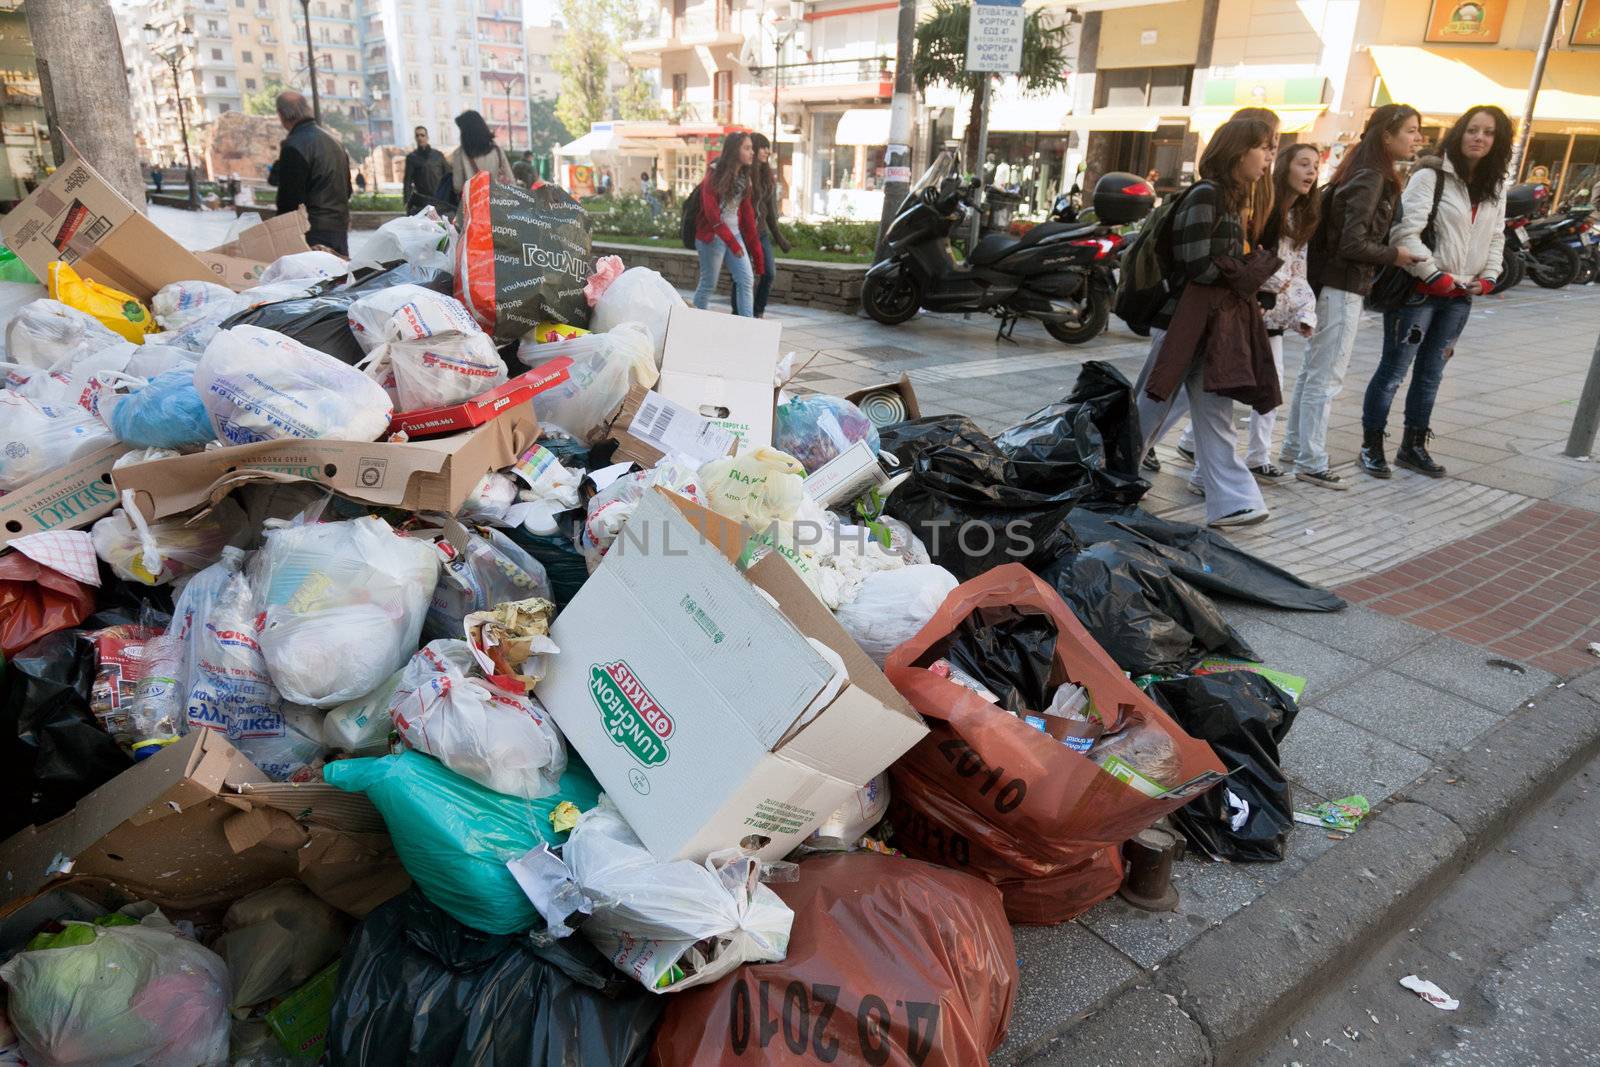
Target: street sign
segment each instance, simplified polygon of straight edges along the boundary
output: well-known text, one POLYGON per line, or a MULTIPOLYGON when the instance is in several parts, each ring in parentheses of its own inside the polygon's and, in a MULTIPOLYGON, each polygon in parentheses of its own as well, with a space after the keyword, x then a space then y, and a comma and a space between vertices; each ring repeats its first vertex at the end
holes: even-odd
POLYGON ((974 0, 970 17, 965 69, 969 72, 1017 73, 1020 69, 1022 55, 1025 14, 1021 0, 974 0))

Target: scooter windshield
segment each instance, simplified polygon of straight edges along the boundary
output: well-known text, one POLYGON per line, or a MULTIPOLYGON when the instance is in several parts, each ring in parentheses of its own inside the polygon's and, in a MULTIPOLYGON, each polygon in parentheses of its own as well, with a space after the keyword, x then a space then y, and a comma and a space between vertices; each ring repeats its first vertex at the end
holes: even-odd
POLYGON ((955 151, 945 147, 939 154, 929 167, 911 188, 908 195, 914 197, 929 189, 937 190, 946 178, 954 173, 957 165, 955 151))

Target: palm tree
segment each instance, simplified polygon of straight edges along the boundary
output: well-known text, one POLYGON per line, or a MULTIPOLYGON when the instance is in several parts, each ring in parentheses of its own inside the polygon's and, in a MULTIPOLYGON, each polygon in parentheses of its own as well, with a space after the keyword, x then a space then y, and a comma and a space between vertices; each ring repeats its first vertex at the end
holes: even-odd
MULTIPOLYGON (((980 87, 988 74, 966 72, 965 59, 971 9, 971 0, 934 0, 933 12, 917 26, 913 75, 919 93, 936 84, 956 89, 973 98, 965 135, 964 156, 974 173, 982 173, 976 158, 978 128, 982 117, 980 87)), ((1024 94, 1044 94, 1061 86, 1068 67, 1068 27, 1047 18, 1043 9, 1028 13, 1024 26, 1021 68, 1016 76, 1024 94)))

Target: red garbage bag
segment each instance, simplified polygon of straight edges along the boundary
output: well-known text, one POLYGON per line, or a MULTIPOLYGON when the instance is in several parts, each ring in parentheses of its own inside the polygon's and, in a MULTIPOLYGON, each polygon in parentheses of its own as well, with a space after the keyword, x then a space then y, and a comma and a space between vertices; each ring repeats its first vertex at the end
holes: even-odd
POLYGON ((668 1006, 650 1057, 654 1067, 844 1064, 902 1067, 962 1067, 983 1063, 1004 1039, 1019 982, 1014 942, 996 889, 966 874, 905 858, 860 851, 812 858, 799 864, 799 881, 771 886, 795 913, 786 959, 744 966, 715 983, 668 996, 668 1006))
POLYGON ((1006 564, 956 587, 924 629, 888 656, 884 674, 928 721, 931 733, 890 767, 893 844, 913 856, 964 869, 996 884, 1005 896, 1007 915, 1016 923, 1052 923, 1068 920, 1115 892, 1121 880, 1120 844, 1214 784, 1225 771, 1208 745, 1190 737, 1133 684, 1091 637, 1054 589, 1020 564, 1006 564), (959 684, 928 669, 973 612, 1048 617, 1056 631, 1049 686, 1072 682, 1085 687, 1101 720, 1081 730, 1096 746, 1085 755, 959 684))
POLYGON ((46 635, 76 626, 94 611, 95 589, 36 561, 14 550, 0 557, 0 652, 9 657, 46 635))

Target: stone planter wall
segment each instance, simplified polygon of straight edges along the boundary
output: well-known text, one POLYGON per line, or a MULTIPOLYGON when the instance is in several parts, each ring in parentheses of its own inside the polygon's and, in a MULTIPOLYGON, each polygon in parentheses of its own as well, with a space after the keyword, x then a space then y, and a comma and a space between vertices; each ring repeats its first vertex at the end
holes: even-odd
MULTIPOLYGON (((858 310, 860 292, 867 266, 860 264, 840 264, 780 259, 770 299, 774 303, 824 308, 853 315, 858 310)), ((645 266, 656 270, 679 289, 693 289, 697 283, 698 259, 696 252, 677 247, 643 247, 594 242, 595 254, 617 254, 629 266, 645 266)), ((731 279, 725 268, 718 283, 718 293, 731 293, 731 279)))

